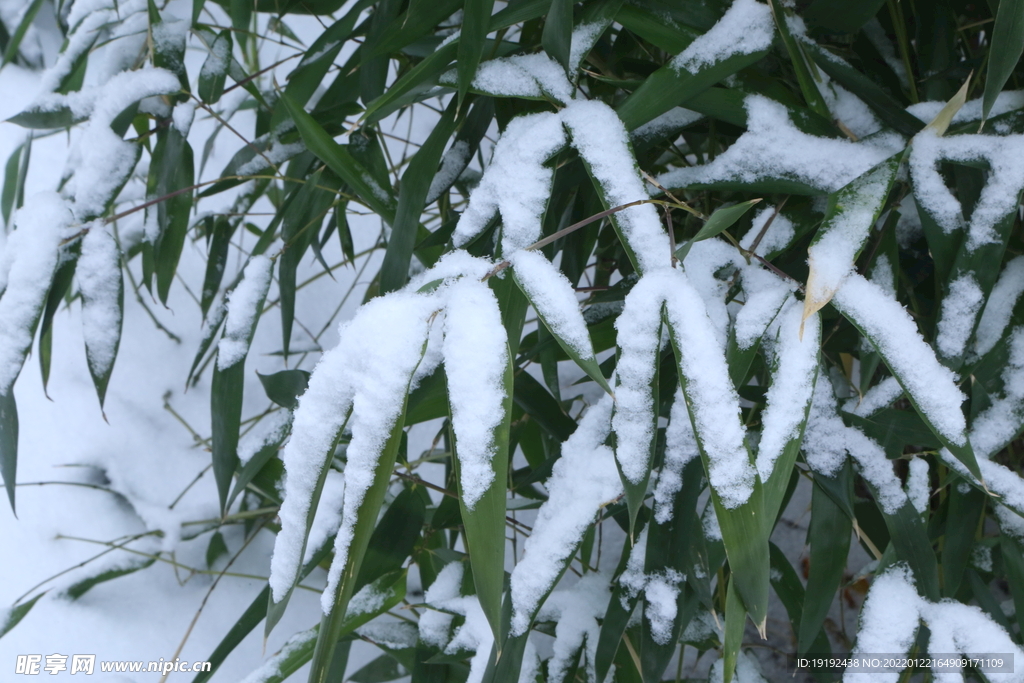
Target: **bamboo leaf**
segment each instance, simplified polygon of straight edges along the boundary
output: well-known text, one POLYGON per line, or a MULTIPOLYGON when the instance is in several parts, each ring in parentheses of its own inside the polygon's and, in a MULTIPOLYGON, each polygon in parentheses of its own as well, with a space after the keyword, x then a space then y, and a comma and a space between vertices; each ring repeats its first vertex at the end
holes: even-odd
POLYGON ((992 42, 988 52, 988 68, 983 99, 983 120, 987 118, 1000 92, 1009 79, 1017 65, 1024 50, 1024 3, 1020 0, 1000 0, 996 12, 995 21, 992 31, 992 42))
POLYGON ((23 603, 13 606, 8 613, 4 621, 0 625, 0 637, 11 631, 27 614, 41 597, 45 595, 45 591, 40 593, 23 603))
POLYGON ((18 449, 19 425, 17 407, 12 387, 6 394, 0 393, 0 474, 3 478, 12 511, 16 515, 15 498, 18 449))
POLYGON ((962 480, 951 475, 952 480, 948 490, 948 512, 946 518, 946 532, 942 547, 941 564, 943 583, 943 596, 954 597, 957 593, 969 563, 971 553, 974 547, 977 528, 985 507, 986 495, 972 487, 965 491, 961 491, 962 480))
POLYGON ((456 66, 457 70, 458 102, 461 105, 473 81, 483 54, 485 39, 488 32, 494 0, 465 0, 464 4, 462 29, 459 37, 457 61, 456 66))
POLYGON ((309 371, 299 370, 285 370, 267 375, 256 373, 268 398, 275 403, 287 409, 295 409, 298 404, 298 397, 302 395, 308 386, 310 375, 309 371))
POLYGON ((114 567, 102 570, 76 582, 62 592, 72 600, 79 598, 96 585, 133 573, 151 566, 156 562, 156 558, 150 557, 137 557, 133 556, 114 567))
POLYGON ((159 232, 153 247, 154 255, 154 271, 156 278, 158 295, 162 303, 166 304, 170 288, 175 276, 189 226, 189 217, 193 202, 193 193, 189 189, 194 183, 193 156, 191 146, 175 127, 171 126, 158 134, 158 142, 153 152, 146 194, 151 197, 164 197, 176 192, 185 190, 147 209, 147 217, 154 213, 159 232))
POLYGON ((683 261, 695 242, 709 239, 720 234, 731 227, 756 204, 762 201, 761 199, 754 199, 716 209, 693 238, 676 250, 675 255, 679 260, 683 261))
POLYGON ((809 67, 803 49, 803 44, 795 39, 790 31, 787 16, 787 11, 781 4, 779 0, 769 0, 775 24, 793 66, 801 92, 810 109, 827 120, 832 118, 828 108, 818 88, 817 82, 820 78, 816 78, 809 67))
POLYGON ((746 618, 746 611, 739 592, 736 588, 734 578, 730 576, 726 597, 723 648, 724 669, 723 674, 724 683, 730 683, 734 675, 742 641, 746 618))
POLYGON ((207 57, 200 72, 198 84, 198 94, 202 101, 208 104, 213 104, 219 101, 223 93, 228 70, 231 62, 231 55, 233 43, 230 31, 225 29, 219 33, 210 48, 210 53, 207 57))
POLYGON ((568 76, 572 78, 572 65, 570 65, 570 50, 573 28, 573 0, 552 0, 550 8, 545 20, 542 36, 542 46, 547 53, 564 67, 568 76))
POLYGON ((28 6, 23 15, 15 31, 11 36, 3 52, 2 61, 0 65, 4 65, 12 61, 18 53, 21 44, 28 29, 36 17, 43 4, 43 0, 33 0, 28 6))

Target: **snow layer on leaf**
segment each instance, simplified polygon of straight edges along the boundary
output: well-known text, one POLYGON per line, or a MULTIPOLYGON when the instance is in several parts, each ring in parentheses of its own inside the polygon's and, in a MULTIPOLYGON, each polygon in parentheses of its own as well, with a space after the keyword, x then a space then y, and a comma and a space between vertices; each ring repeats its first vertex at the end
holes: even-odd
POLYGON ((289 638, 279 651, 265 661, 263 665, 248 675, 241 683, 264 683, 275 678, 280 680, 279 673, 284 662, 298 650, 309 645, 317 640, 319 630, 318 625, 307 630, 295 634, 289 638))
POLYGON ((885 164, 856 179, 838 192, 836 212, 827 217, 814 243, 808 248, 810 273, 807 285, 807 298, 813 302, 827 302, 843 280, 854 269, 854 263, 874 224, 876 215, 887 195, 893 170, 889 164, 885 164))
POLYGON ((535 251, 520 250, 509 256, 517 281, 526 292, 531 303, 554 335, 564 342, 584 360, 594 359, 593 346, 572 285, 566 276, 541 254, 535 251))
POLYGON ((749 54, 769 49, 772 43, 775 28, 770 8, 766 5, 752 0, 734 0, 733 4, 712 28, 692 42, 685 50, 672 60, 671 64, 673 68, 693 73, 722 61, 734 55, 749 54))
MULTIPOLYGON (((1000 93, 988 115, 989 119, 1011 111, 1024 108, 1024 91, 1019 90, 1013 91, 1006 90, 1000 93)), ((958 124, 981 120, 983 115, 983 98, 978 98, 966 102, 952 118, 952 124, 958 124)), ((907 111, 925 123, 931 122, 947 103, 944 101, 926 101, 907 106, 907 111)))
POLYGON ((769 206, 756 213, 752 221, 751 228, 740 241, 740 246, 747 250, 751 249, 754 241, 760 234, 769 220, 772 221, 762 237, 755 252, 759 255, 765 256, 773 252, 781 250, 788 246, 795 234, 795 229, 791 220, 781 213, 776 213, 776 207, 769 206))
POLYGON ((194 119, 196 102, 187 102, 176 104, 173 110, 172 117, 173 125, 183 137, 187 137, 194 119))
MULTIPOLYGON (((633 483, 642 482, 648 471, 655 425, 654 401, 650 384, 654 378, 656 361, 661 341, 661 316, 664 299, 664 283, 658 270, 641 278, 626 296, 624 309, 615 322, 619 355, 616 367, 616 409, 612 419, 617 441, 615 455, 624 476, 633 483)), ((713 331, 710 335, 715 345, 713 331)), ((705 326, 710 329, 709 321, 705 326)))
POLYGON ((663 465, 659 474, 654 494, 654 511, 656 520, 660 525, 669 522, 673 516, 675 495, 681 490, 683 469, 694 458, 699 456, 699 449, 693 429, 684 394, 677 388, 671 411, 669 424, 666 430, 666 445, 663 465))
POLYGON ((515 637, 526 633, 543 597, 551 589, 561 572, 562 567, 570 558, 601 506, 621 495, 622 486, 611 449, 603 444, 609 435, 613 398, 606 395, 600 402, 590 408, 571 437, 562 445, 562 457, 555 463, 551 477, 547 480, 548 500, 541 506, 531 534, 525 541, 523 558, 516 565, 511 576, 512 617, 511 632, 515 637))
POLYGON ((317 551, 337 532, 341 524, 341 520, 345 489, 345 476, 336 470, 330 469, 327 473, 313 522, 309 534, 302 562, 304 564, 309 562, 317 551))
MULTIPOLYGON (((732 678, 733 683, 768 683, 762 674, 755 659, 741 650, 738 654, 735 673, 732 678)), ((718 659, 712 666, 709 679, 709 683, 723 683, 724 679, 724 660, 718 659)))
POLYGON ((678 168, 657 178, 663 186, 673 188, 724 181, 754 182, 767 179, 786 179, 800 182, 825 192, 834 192, 903 148, 902 138, 894 134, 883 134, 855 143, 847 140, 817 137, 802 132, 793 124, 784 105, 759 95, 750 95, 744 100, 748 118, 746 131, 732 146, 710 163, 703 166, 678 168))
MULTIPOLYGON (((536 53, 489 60, 480 64, 472 83, 473 88, 495 96, 530 97, 542 97, 546 95, 563 104, 571 100, 573 96, 573 89, 567 79, 563 67, 543 53, 536 53)), ((441 82, 447 82, 450 77, 446 74, 441 82)))
POLYGON ((637 537, 630 551, 625 570, 619 575, 619 582, 622 589, 620 597, 621 603, 624 608, 628 608, 628 601, 640 594, 646 584, 647 577, 644 571, 646 563, 646 554, 649 526, 645 526, 637 537))
POLYGON ((881 288, 857 274, 850 274, 836 293, 834 301, 842 313, 856 323, 876 347, 900 382, 919 408, 943 436, 957 446, 966 443, 965 420, 960 407, 964 397, 956 385, 956 378, 952 371, 940 364, 932 350, 920 335, 913 320, 899 302, 887 296, 881 288))
POLYGON ((893 298, 896 298, 896 277, 889 259, 888 255, 883 253, 878 255, 871 267, 870 277, 870 281, 879 286, 887 294, 893 298))
POLYGON ((869 417, 879 410, 888 406, 903 394, 903 389, 895 377, 888 377, 869 389, 861 398, 850 399, 843 404, 843 411, 862 417, 869 417))
POLYGON ((281 601, 293 583, 299 567, 312 494, 323 468, 332 456, 337 435, 347 422, 353 436, 347 450, 346 483, 342 525, 336 537, 335 555, 324 594, 327 611, 333 602, 334 589, 345 565, 359 506, 372 481, 379 455, 403 407, 411 378, 419 365, 428 333, 428 320, 438 307, 432 297, 405 292, 396 292, 367 302, 351 320, 339 326, 339 344, 320 359, 296 408, 291 437, 283 452, 286 475, 284 499, 279 513, 281 524, 271 563, 270 583, 275 601, 281 601))
MULTIPOLYGON (((907 653, 914 643, 921 611, 925 603, 919 596, 914 586, 912 573, 904 566, 896 566, 874 580, 861 611, 860 628, 852 655, 880 653, 907 653)), ((846 672, 843 679, 844 683, 897 683, 901 668, 885 672, 857 673, 846 672)))
MULTIPOLYGON (((1010 654, 1017 662, 1024 658, 1024 650, 1012 640, 1008 633, 978 606, 964 604, 950 600, 937 603, 923 603, 921 610, 921 616, 928 626, 930 632, 928 648, 930 653, 957 654, 976 657, 995 652, 1010 654)), ((1024 681, 1024 672, 1017 671, 1008 673, 986 673, 985 678, 992 681, 1024 681)), ((934 680, 938 683, 951 683, 964 680, 962 673, 948 670, 935 673, 934 680)))
POLYGON ((442 158, 440 167, 435 175, 427 192, 426 204, 430 204, 438 199, 443 191, 451 186, 466 167, 470 160, 471 154, 471 146, 467 140, 456 140, 446 152, 442 158))
POLYGON ((936 339, 936 345, 944 356, 948 358, 962 354, 974 327, 974 323, 984 300, 984 295, 974 277, 970 273, 965 273, 950 283, 948 293, 942 300, 940 317, 936 339))
MULTIPOLYGON (((457 630, 444 651, 447 654, 453 654, 468 650, 476 652, 470 660, 470 670, 465 683, 482 683, 494 640, 493 633, 476 596, 466 596, 445 601, 446 608, 455 613, 465 616, 465 622, 457 630)), ((532 683, 537 669, 532 663, 536 656, 528 642, 524 657, 525 663, 520 672, 518 683, 532 683)))
POLYGON ((77 116, 89 116, 89 121, 77 142, 69 163, 74 169, 74 175, 68 184, 68 190, 75 198, 74 213, 79 220, 89 220, 103 214, 107 203, 134 168, 138 155, 138 145, 124 140, 113 132, 110 123, 127 107, 147 97, 176 92, 182 88, 178 78, 168 70, 154 68, 146 68, 120 73, 101 86, 63 96, 50 96, 54 104, 60 102, 56 98, 63 99, 77 116))
POLYGON ((747 349, 760 338, 777 315, 793 290, 793 285, 756 263, 741 268, 741 280, 745 295, 745 303, 737 314, 734 326, 737 344, 740 349, 747 349))
POLYGON ((681 107, 675 107, 630 132, 630 136, 635 140, 646 140, 677 131, 700 120, 705 116, 701 114, 681 107))
POLYGON ((257 322, 257 315, 266 297, 271 281, 273 262, 265 256, 259 255, 252 258, 244 270, 242 279, 228 297, 227 311, 223 336, 218 345, 217 368, 222 371, 241 361, 245 358, 257 322))
POLYGON ((583 647, 583 653, 577 664, 586 669, 588 682, 596 679, 595 662, 600 629, 598 619, 603 618, 610 599, 608 577, 597 573, 587 573, 570 589, 557 591, 551 595, 542 608, 538 618, 544 621, 556 620, 553 655, 548 664, 548 680, 553 681, 563 680, 576 659, 576 653, 583 647))
POLYGON ((258 423, 252 430, 240 438, 237 451, 240 462, 243 466, 262 449, 267 446, 281 441, 291 426, 292 420, 292 414, 291 410, 282 409, 269 414, 258 423))
POLYGON ((831 382, 826 376, 822 376, 815 384, 814 393, 803 440, 802 447, 808 464, 812 470, 825 476, 833 476, 839 469, 845 460, 846 451, 845 440, 837 435, 843 435, 846 426, 836 413, 834 392, 831 382))
POLYGON ((494 431, 505 418, 504 403, 506 393, 504 379, 508 358, 508 343, 497 300, 490 288, 477 280, 465 278, 450 286, 445 314, 443 353, 459 467, 462 499, 467 509, 472 509, 496 479, 491 460, 495 452, 494 431))
MULTIPOLYGON (((572 143, 588 166, 592 175, 601 187, 606 202, 610 208, 649 198, 648 194, 637 170, 636 162, 630 149, 625 128, 615 111, 600 101, 575 100, 559 114, 572 136, 572 143)), ((654 207, 648 203, 626 209, 614 215, 625 240, 636 255, 640 271, 644 272, 660 267, 665 268, 671 264, 668 237, 654 207)))
POLYGON ((677 615, 678 608, 677 601, 680 590, 685 577, 672 569, 668 569, 662 573, 649 576, 646 583, 645 592, 644 614, 647 618, 653 640, 660 645, 666 645, 671 641, 673 625, 677 615))
POLYGON ((930 494, 929 467, 927 460, 916 456, 909 462, 909 473, 907 483, 907 494, 915 509, 920 513, 924 513, 928 508, 928 502, 930 494))
POLYGON ((806 322, 802 321, 802 303, 792 298, 778 316, 778 332, 774 346, 775 364, 772 382, 767 393, 767 406, 762 418, 763 425, 756 461, 757 470, 762 481, 766 481, 772 473, 776 461, 782 454, 788 442, 800 436, 800 430, 811 401, 818 365, 821 326, 819 316, 815 314, 808 318, 806 322), (801 325, 804 333, 801 339, 801 325))
POLYGON ((932 129, 925 129, 912 140, 910 166, 918 205, 929 212, 945 233, 949 233, 963 224, 961 205, 946 186, 938 168, 940 161, 963 162, 985 160, 989 167, 988 178, 971 216, 965 247, 970 253, 984 245, 1001 241, 995 229, 998 222, 1016 210, 1019 196, 1024 184, 1024 135, 995 136, 983 135, 964 135, 938 137, 932 129))
POLYGON ((706 539, 719 541, 723 540, 722 532, 715 508, 710 500, 705 508, 702 518, 702 529, 706 539))
POLYGON ((466 277, 481 280, 493 268, 494 264, 485 258, 475 257, 460 249, 448 253, 441 257, 434 266, 412 277, 404 289, 408 291, 416 291, 435 281, 453 281, 461 277, 466 277))
POLYGON ((709 462, 709 481, 725 508, 735 508, 747 501, 753 490, 755 472, 750 462, 739 412, 739 398, 729 376, 724 351, 718 343, 702 300, 683 273, 675 269, 645 275, 631 293, 636 292, 645 278, 651 278, 664 299, 667 316, 676 345, 683 357, 678 362, 685 380, 685 390, 697 437, 709 462))
POLYGON ((29 198, 14 216, 15 232, 8 234, 0 260, 0 361, 0 395, 8 395, 20 371, 32 342, 36 321, 47 295, 59 258, 60 244, 72 219, 68 206, 57 193, 40 193, 29 198))
POLYGON ((514 118, 510 121, 495 147, 491 162, 485 171, 479 185, 472 192, 468 206, 460 218, 452 238, 455 246, 462 246, 478 235, 484 229, 496 210, 500 211, 502 220, 503 253, 507 254, 530 245, 539 239, 543 214, 547 205, 553 174, 553 170, 542 165, 565 144, 565 132, 558 115, 546 112, 514 118))
POLYGON ((591 50, 607 27, 605 22, 597 22, 581 23, 574 27, 571 37, 570 46, 569 67, 571 72, 575 72, 591 50))
POLYGON ((82 242, 81 253, 74 271, 83 300, 82 314, 83 328, 90 368, 95 376, 105 376, 114 362, 121 331, 122 313, 119 299, 121 291, 121 274, 120 253, 114 237, 109 227, 98 221, 91 225, 82 242))
POLYGON ((1017 327, 1011 332, 1008 342, 1008 359, 1002 373, 1004 395, 993 400, 991 405, 976 417, 971 427, 970 440, 978 458, 990 458, 1014 439, 1024 423, 1024 327, 1017 327))
POLYGON ((1014 306, 1024 291, 1024 256, 1018 256, 1007 263, 990 293, 977 326, 974 353, 978 356, 982 356, 989 352, 998 342, 1010 321, 1014 306))
POLYGON ((714 238, 694 243, 686 257, 684 270, 688 279, 703 300, 709 317, 713 324, 716 336, 722 348, 727 347, 729 316, 726 304, 726 300, 731 284, 730 279, 732 272, 747 265, 735 247, 720 239, 714 238))
POLYGON ((420 616, 418 626, 420 637, 425 644, 444 649, 449 640, 451 625, 454 618, 452 614, 438 610, 445 609, 449 601, 459 598, 464 571, 464 565, 460 562, 452 562, 444 566, 426 592, 424 600, 430 606, 438 609, 423 611, 420 616))

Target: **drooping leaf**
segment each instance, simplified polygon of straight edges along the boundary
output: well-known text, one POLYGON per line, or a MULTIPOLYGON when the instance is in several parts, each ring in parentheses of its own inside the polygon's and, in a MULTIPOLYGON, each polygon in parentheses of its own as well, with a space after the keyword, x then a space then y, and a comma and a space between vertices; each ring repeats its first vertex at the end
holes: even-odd
POLYGON ((995 21, 992 31, 992 42, 988 54, 989 60, 983 99, 983 119, 987 118, 1000 92, 1014 71, 1024 49, 1024 3, 1019 0, 1000 0, 996 12, 995 21))

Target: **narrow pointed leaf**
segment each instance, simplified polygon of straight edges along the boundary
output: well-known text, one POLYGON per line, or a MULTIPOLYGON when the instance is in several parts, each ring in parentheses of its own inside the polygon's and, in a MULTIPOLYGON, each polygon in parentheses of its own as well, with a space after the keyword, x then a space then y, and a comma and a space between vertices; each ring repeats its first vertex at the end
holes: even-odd
POLYGON ((6 394, 0 394, 0 474, 3 478, 12 512, 16 511, 15 500, 19 426, 17 408, 12 387, 6 394))
POLYGON ((570 52, 573 24, 573 0, 552 0, 550 9, 545 19, 544 27, 542 35, 542 46, 549 55, 561 64, 571 78, 570 52))
POLYGON ((998 7, 992 32, 991 46, 988 51, 988 67, 983 99, 983 118, 987 118, 999 94, 1015 69, 1024 49, 1024 3, 1020 0, 1000 0, 998 7))
POLYGON ((43 4, 43 0, 33 0, 25 11, 19 24, 12 35, 4 50, 1 64, 6 64, 14 59, 17 54, 21 44, 28 29, 31 26, 43 4))
POLYGON ((40 593, 23 603, 16 605, 10 609, 4 621, 0 625, 0 638, 11 630, 23 619, 36 603, 46 592, 40 593))
POLYGON ((692 247, 693 243, 714 237, 731 227, 756 204, 763 200, 755 199, 717 209, 708 219, 695 236, 684 245, 676 250, 675 255, 680 260, 684 260, 692 247))
POLYGON ((736 669, 737 660, 740 652, 746 620, 746 611, 739 592, 736 588, 734 578, 730 576, 726 598, 723 652, 724 666, 723 677, 724 683, 731 683, 736 669))
POLYGON ((458 100, 461 105, 473 81, 483 54, 485 39, 489 29, 494 0, 465 0, 463 12, 463 22, 458 45, 457 70, 458 100))

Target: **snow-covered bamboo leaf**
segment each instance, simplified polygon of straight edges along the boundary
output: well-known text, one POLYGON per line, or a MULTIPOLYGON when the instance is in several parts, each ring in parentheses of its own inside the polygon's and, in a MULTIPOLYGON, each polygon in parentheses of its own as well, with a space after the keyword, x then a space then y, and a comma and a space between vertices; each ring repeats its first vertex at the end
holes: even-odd
POLYGON ((292 635, 285 643, 280 650, 270 657, 258 668, 252 672, 244 679, 242 683, 280 683, 285 680, 307 663, 311 659, 318 640, 321 624, 318 624, 309 629, 292 635))
POLYGON ((830 195, 824 223, 817 233, 809 249, 809 271, 804 308, 804 318, 824 307, 831 299, 844 279, 853 269, 856 260, 881 212, 896 176, 900 163, 901 155, 888 159, 854 180, 835 193, 830 195))
POLYGON ((240 440, 237 450, 239 462, 242 466, 239 472, 224 509, 230 508, 233 502, 260 473, 264 468, 278 453, 290 430, 291 422, 291 412, 282 411, 266 418, 259 426, 267 429, 248 434, 245 439, 240 440))
MULTIPOLYGON (((642 541, 646 546, 646 535, 641 531, 635 544, 628 536, 625 540, 616 574, 620 577, 620 581, 615 584, 604 617, 599 635, 595 666, 597 683, 604 683, 616 659, 617 652, 626 649, 620 645, 639 599, 639 592, 633 590, 622 582, 621 577, 627 570, 632 551, 642 541)), ((639 557, 638 569, 642 572, 643 558, 639 557)))
POLYGON ((13 34, 11 34, 4 49, 0 65, 4 65, 12 61, 18 53, 21 44, 29 28, 32 24, 43 4, 42 0, 33 0, 25 9, 21 15, 20 21, 13 34))
POLYGON ((213 104, 219 101, 223 93, 228 70, 230 66, 233 42, 231 32, 226 29, 219 33, 210 48, 210 52, 206 57, 199 75, 198 92, 200 99, 207 104, 213 104))
POLYGON ((445 147, 455 129, 456 121, 456 105, 452 102, 441 116, 423 145, 411 160, 402 176, 395 217, 380 273, 380 292, 385 293, 398 289, 406 284, 420 223, 420 216, 433 180, 433 172, 437 167, 445 147))
POLYGON ((7 120, 28 129, 45 130, 68 128, 77 123, 83 121, 85 117, 75 115, 70 107, 66 105, 54 108, 39 106, 30 107, 7 120))
POLYGON ((811 41, 802 40, 798 44, 798 39, 794 37, 790 27, 789 10, 778 0, 768 0, 768 4, 771 8, 774 22, 794 70, 804 100, 812 111, 827 120, 832 118, 827 106, 816 81, 820 80, 820 75, 811 72, 804 49, 804 44, 811 41))
POLYGON ((586 4, 581 15, 572 30, 567 58, 567 71, 571 79, 575 82, 578 69, 602 36, 615 19, 623 5, 623 0, 599 0, 601 1, 586 4))
POLYGON ((984 91, 982 118, 987 118, 998 96, 1015 69, 1024 50, 1024 3, 1020 0, 1007 0, 1000 2, 996 13, 984 91))
POLYGON ((156 558, 145 556, 129 556, 127 560, 122 560, 115 565, 106 567, 84 578, 77 581, 62 591, 62 594, 72 600, 76 600, 98 584, 113 580, 149 567, 156 563, 156 558))
POLYGON ((242 279, 229 296, 223 335, 218 345, 216 365, 213 372, 211 395, 212 465, 217 487, 222 513, 226 512, 228 495, 239 461, 237 452, 244 386, 245 359, 255 331, 271 281, 272 261, 265 256, 254 256, 247 265, 242 279))
MULTIPOLYGON (((798 634, 798 652, 808 652, 817 639, 843 578, 849 552, 852 529, 852 520, 842 506, 838 505, 824 488, 817 484, 812 490, 811 521, 808 536, 810 547, 810 561, 807 586, 804 596, 798 634)), ((852 493, 853 473, 848 461, 833 478, 833 488, 844 493, 852 508, 852 493)), ((816 484, 823 475, 815 475, 816 484)))
POLYGON ((119 248, 110 229, 101 222, 94 222, 83 239, 75 273, 83 301, 82 314, 87 360, 102 409, 107 388, 120 342, 124 303, 124 289, 119 248))
POLYGON ((771 46, 774 35, 774 27, 770 10, 767 5, 751 0, 737 0, 726 12, 722 19, 703 35, 697 38, 669 63, 647 78, 617 110, 628 130, 632 130, 677 106, 738 71, 759 61, 771 46))
POLYGON ((542 255, 533 251, 520 250, 509 257, 517 283, 560 346, 573 361, 592 379, 609 393, 611 389, 598 364, 588 330, 571 283, 555 266, 542 255))
POLYGON ((508 338, 496 296, 486 285, 472 278, 465 278, 451 286, 446 308, 443 352, 452 420, 461 509, 478 598, 497 639, 500 632, 501 598, 504 588, 504 536, 509 433, 512 409, 513 377, 508 338))
POLYGON ((5 225, 9 223, 13 211, 21 207, 24 202, 24 191, 29 162, 31 157, 32 138, 30 135, 23 144, 16 148, 9 158, 5 167, 4 182, 2 192, 0 192, 0 215, 5 225))
POLYGON ((218 293, 226 266, 231 239, 237 226, 223 216, 209 217, 205 222, 209 244, 206 269, 201 296, 200 305, 204 320, 218 293))
POLYGON ((833 302, 838 310, 859 329, 862 335, 870 341, 898 381, 925 422, 947 449, 977 478, 982 479, 977 460, 966 432, 966 421, 960 407, 963 397, 953 373, 939 363, 934 353, 921 336, 913 320, 898 302, 890 297, 879 287, 854 272, 846 277, 836 292, 833 302))

